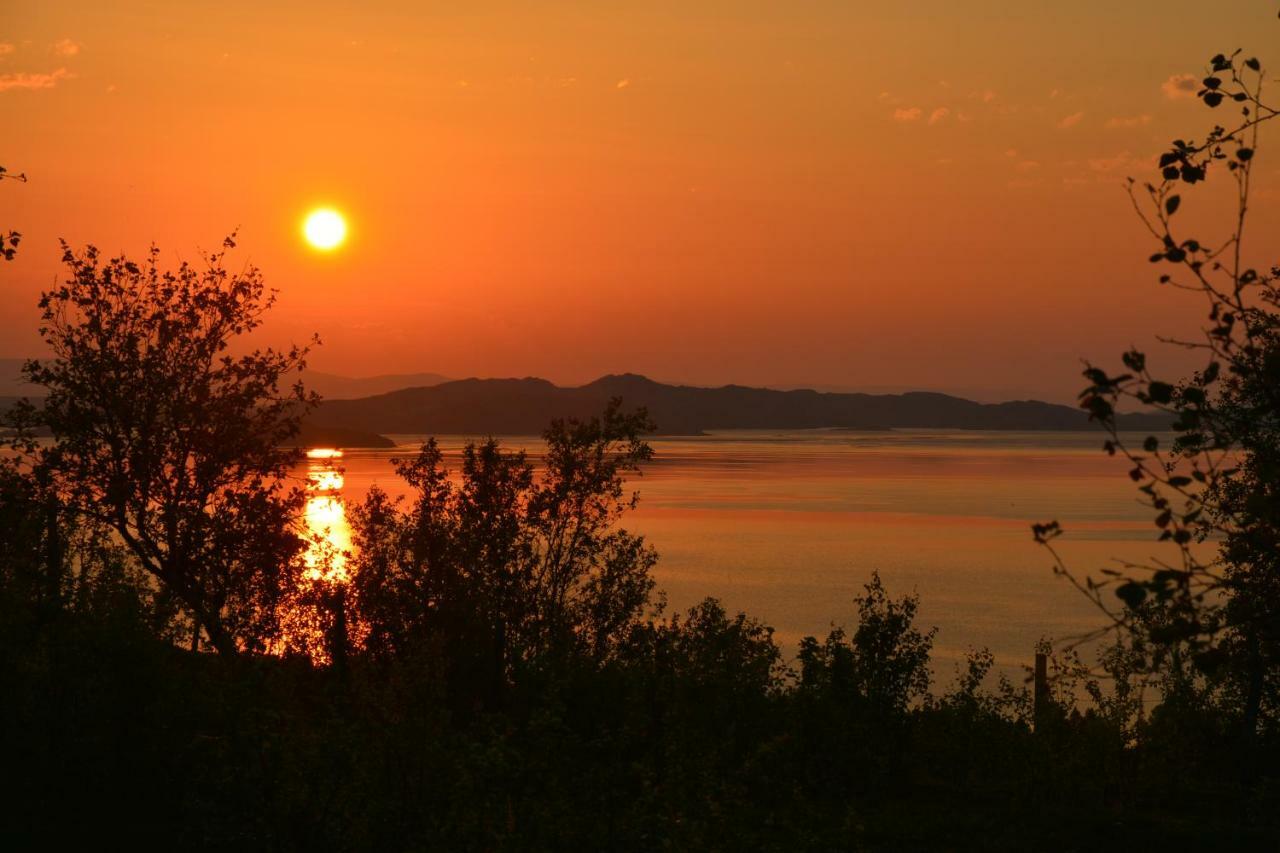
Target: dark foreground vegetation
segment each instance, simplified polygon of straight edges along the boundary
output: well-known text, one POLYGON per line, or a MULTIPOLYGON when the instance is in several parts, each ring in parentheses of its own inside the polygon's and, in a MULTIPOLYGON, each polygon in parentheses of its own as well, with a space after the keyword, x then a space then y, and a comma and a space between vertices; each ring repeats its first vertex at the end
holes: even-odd
POLYGON ((921 694, 928 640, 908 629, 898 603, 871 589, 854 633, 807 646, 793 678, 786 678, 768 631, 709 602, 670 622, 639 620, 618 634, 602 658, 579 652, 513 664, 497 691, 484 684, 483 660, 448 678, 457 665, 429 638, 390 658, 355 656, 343 668, 315 666, 307 659, 194 654, 156 637, 151 604, 137 595, 121 566, 108 558, 95 572, 63 587, 62 601, 19 600, 7 579, 0 666, 4 690, 0 734, 8 782, 3 833, 8 849, 51 849, 74 840, 140 849, 361 850, 650 850, 1155 849, 1273 849, 1276 840, 1275 743, 1270 737, 1249 758, 1266 771, 1253 776, 1239 760, 1239 708, 1227 691, 1184 690, 1139 721, 1136 703, 1109 699, 1080 711, 1056 704, 1032 732, 1031 701, 1021 685, 985 691, 976 685, 986 661, 980 654, 958 683, 934 698, 921 694))
MULTIPOLYGON (((299 529, 305 495, 290 478, 299 426, 318 401, 289 378, 304 369, 305 349, 232 355, 231 341, 256 327, 273 299, 257 272, 227 273, 222 252, 170 273, 152 255, 140 262, 66 250, 67 280, 41 300, 49 358, 28 364, 25 378, 47 392, 40 408, 18 403, 7 415, 12 444, 0 461, 0 749, 4 757, 3 848, 418 850, 1276 849, 1280 836, 1280 323, 1277 269, 1259 273, 1240 259, 1240 226, 1220 249, 1173 232, 1182 191, 1221 168, 1238 183, 1242 224, 1259 124, 1277 114, 1261 105, 1256 60, 1215 56, 1200 96, 1207 106, 1239 105, 1244 121, 1197 144, 1180 141, 1162 158, 1162 182, 1146 187, 1165 282, 1203 291, 1211 307, 1203 370, 1179 382, 1156 379, 1141 352, 1124 354, 1125 374, 1090 366, 1083 407, 1112 434, 1106 449, 1125 456, 1172 560, 1089 578, 1057 565, 1106 615, 1106 635, 1089 661, 1047 645, 1052 678, 1035 688, 991 677, 992 657, 978 650, 952 678, 931 679, 932 632, 916 624, 916 599, 896 597, 873 580, 826 639, 809 638, 786 660, 765 625, 709 600, 685 613, 667 613, 650 577, 657 554, 623 525, 636 499, 628 483, 650 458, 648 416, 612 401, 600 416, 552 422, 539 466, 491 440, 470 445, 452 473, 433 441, 397 465, 415 496, 399 503, 376 491, 352 512, 356 549, 340 555, 299 529), (1128 396, 1171 419, 1177 441, 1125 444, 1115 407, 1128 396)), ((1034 529, 1046 546, 1062 531, 1051 521, 1034 529)))

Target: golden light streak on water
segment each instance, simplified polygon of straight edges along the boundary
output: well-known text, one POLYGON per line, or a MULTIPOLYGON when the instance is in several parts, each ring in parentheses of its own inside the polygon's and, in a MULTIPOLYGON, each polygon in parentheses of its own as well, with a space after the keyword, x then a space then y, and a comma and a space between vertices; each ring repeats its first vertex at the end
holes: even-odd
POLYGON ((343 455, 342 450, 330 448, 315 448, 307 451, 307 490, 309 494, 303 518, 309 545, 304 556, 307 580, 345 583, 349 580, 349 563, 352 544, 352 536, 341 491, 345 482, 342 469, 337 466, 343 455))
MULTIPOLYGON (((342 491, 346 482, 342 465, 343 451, 335 448, 313 448, 306 452, 305 482, 306 500, 300 519, 301 533, 307 544, 302 555, 301 580, 296 590, 282 606, 281 616, 282 640, 272 648, 278 654, 303 654, 320 666, 330 662, 330 644, 338 610, 345 611, 347 587, 351 579, 353 538, 342 491)), ((358 646, 362 639, 357 626, 346 625, 344 632, 349 647, 358 646)))
POLYGON ((311 470, 308 474, 308 483, 310 491, 325 492, 336 492, 341 490, 345 483, 343 472, 336 470, 311 470))

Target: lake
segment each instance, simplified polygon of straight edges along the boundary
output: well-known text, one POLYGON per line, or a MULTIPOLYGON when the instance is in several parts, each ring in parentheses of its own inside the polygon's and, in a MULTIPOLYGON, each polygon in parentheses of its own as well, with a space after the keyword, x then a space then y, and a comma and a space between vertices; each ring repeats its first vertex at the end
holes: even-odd
MULTIPOLYGON (((1036 640, 1077 634, 1101 624, 1097 611, 1051 571, 1050 555, 1031 539, 1030 524, 1057 518, 1067 530, 1059 549, 1073 569, 1097 569, 1118 558, 1141 559, 1168 553, 1127 475, 1124 460, 1103 454, 1101 433, 1035 433, 898 430, 887 432, 806 431, 802 432, 728 431, 703 436, 652 439, 656 459, 634 483, 642 501, 625 526, 644 534, 660 553, 655 579, 673 608, 683 609, 710 595, 721 599, 730 611, 743 610, 770 625, 789 654, 804 635, 824 636, 832 624, 854 624, 853 597, 877 570, 892 594, 919 593, 921 623, 938 627, 934 666, 945 679, 970 647, 989 647, 1003 672, 1015 673, 1031 660, 1036 640)), ((316 523, 341 524, 342 501, 360 501, 374 483, 395 496, 408 488, 392 471, 391 457, 413 454, 421 437, 394 436, 396 450, 346 450, 338 480, 323 473, 329 460, 311 460, 314 477, 323 478, 324 494, 313 497, 316 523)), ((542 442, 530 437, 507 437, 502 443, 538 454, 542 442)), ((466 439, 438 437, 447 457, 455 459, 466 439)))

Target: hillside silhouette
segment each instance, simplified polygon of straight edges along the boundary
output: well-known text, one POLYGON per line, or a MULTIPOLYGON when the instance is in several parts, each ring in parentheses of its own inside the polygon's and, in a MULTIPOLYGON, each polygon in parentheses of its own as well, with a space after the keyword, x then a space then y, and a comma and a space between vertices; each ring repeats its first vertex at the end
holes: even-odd
MULTIPOLYGON (((610 399, 620 396, 628 406, 644 406, 657 426, 657 434, 690 435, 718 429, 805 429, 838 428, 860 430, 915 428, 994 430, 1085 430, 1093 428, 1086 413, 1074 408, 1035 400, 985 404, 931 391, 899 394, 830 393, 807 390, 783 391, 734 385, 712 388, 663 384, 635 374, 609 375, 580 387, 561 387, 542 379, 465 379, 427 387, 409 388, 356 400, 326 400, 310 418, 310 424, 379 433, 438 434, 537 434, 552 418, 583 418, 601 410, 610 399)), ((1167 419, 1157 415, 1136 414, 1120 416, 1126 429, 1163 429, 1167 419)))
POLYGON ((365 377, 351 377, 308 369, 303 372, 302 381, 307 388, 318 393, 327 400, 353 399, 383 394, 409 388, 432 386, 451 381, 450 377, 429 373, 384 374, 365 377))
POLYGON ((0 400, 12 398, 44 396, 45 390, 39 386, 26 382, 22 375, 22 367, 26 360, 19 358, 0 358, 0 400))

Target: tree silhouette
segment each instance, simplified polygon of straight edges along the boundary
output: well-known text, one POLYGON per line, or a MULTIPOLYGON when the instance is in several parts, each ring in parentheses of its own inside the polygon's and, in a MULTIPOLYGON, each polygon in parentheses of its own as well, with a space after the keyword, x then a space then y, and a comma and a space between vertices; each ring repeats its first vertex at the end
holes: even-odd
MULTIPOLYGON (((1280 710, 1280 463, 1280 267, 1256 269, 1244 241, 1260 128, 1278 114, 1261 99, 1265 74, 1259 61, 1236 53, 1211 58, 1198 97, 1208 107, 1239 106, 1239 118, 1229 129, 1217 124, 1202 142, 1176 140, 1160 159, 1160 180, 1129 187, 1134 206, 1158 246, 1149 259, 1167 269, 1159 278, 1164 285, 1200 293, 1208 304, 1207 322, 1199 339, 1168 341, 1202 354, 1204 366, 1187 378, 1158 378, 1145 353, 1134 349, 1123 355, 1124 373, 1111 373, 1089 364, 1080 403, 1110 433, 1104 449, 1131 462, 1130 475, 1153 514, 1160 539, 1173 545, 1175 558, 1146 565, 1130 564, 1093 576, 1077 577, 1054 552, 1056 567, 1110 617, 1112 625, 1125 629, 1149 668, 1183 671, 1188 660, 1201 677, 1228 676, 1231 712, 1239 716, 1246 741, 1253 739, 1262 715, 1280 710), (1223 170, 1235 183, 1236 208, 1228 235, 1211 243, 1179 227, 1184 194, 1223 170), (1127 400, 1168 414, 1175 438, 1166 446, 1157 434, 1133 442, 1117 425, 1117 408, 1127 400)), ((1062 532, 1057 522, 1034 525, 1035 538, 1048 545, 1062 532)))
POLYGON ((230 355, 232 341, 256 328, 274 300, 255 267, 229 273, 224 258, 235 242, 230 238, 198 268, 184 263, 174 272, 162 270, 155 247, 140 265, 122 256, 104 261, 93 246, 78 254, 63 246, 68 279, 41 296, 42 334, 53 357, 25 363, 26 380, 47 388, 48 396, 39 412, 27 404, 17 414, 20 420, 44 425, 54 433, 53 446, 31 449, 32 463, 39 476, 48 478, 72 513, 113 529, 141 565, 179 602, 199 632, 223 655, 263 648, 278 631, 277 602, 295 583, 301 541, 294 530, 303 494, 284 479, 298 452, 281 448, 315 400, 298 384, 282 390, 281 381, 304 366, 305 348, 256 350, 244 355, 230 355))

